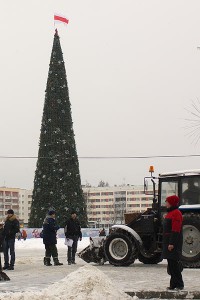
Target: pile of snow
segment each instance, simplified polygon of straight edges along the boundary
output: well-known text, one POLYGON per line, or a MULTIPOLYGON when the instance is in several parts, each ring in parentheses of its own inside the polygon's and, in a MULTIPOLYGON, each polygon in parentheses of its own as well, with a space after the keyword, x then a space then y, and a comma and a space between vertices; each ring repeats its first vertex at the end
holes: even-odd
POLYGON ((38 299, 53 300, 57 299, 60 300, 103 300, 101 299, 110 300, 129 300, 134 299, 116 287, 106 275, 95 267, 88 265, 86 265, 71 273, 66 277, 60 281, 52 285, 40 292, 27 292, 29 291, 23 293, 19 292, 15 293, 5 293, 4 295, 0 296, 0 300, 40 300, 38 299))
MULTIPOLYGON (((32 238, 30 239, 25 240, 27 241, 22 240, 18 241, 19 240, 16 240, 15 245, 16 250, 21 249, 44 249, 43 239, 39 238, 32 238)), ((78 251, 80 251, 89 245, 89 238, 87 237, 85 237, 82 239, 83 240, 78 242, 78 251)), ((61 249, 67 249, 67 247, 65 244, 65 239, 63 238, 58 238, 57 242, 57 246, 58 250, 61 249)))

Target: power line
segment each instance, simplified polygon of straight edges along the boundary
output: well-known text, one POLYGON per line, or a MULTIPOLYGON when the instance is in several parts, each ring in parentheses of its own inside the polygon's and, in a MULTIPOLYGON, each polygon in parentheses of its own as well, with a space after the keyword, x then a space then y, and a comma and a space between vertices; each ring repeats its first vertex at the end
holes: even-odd
MULTIPOLYGON (((158 158, 175 158, 200 157, 200 154, 190 154, 188 155, 156 155, 138 156, 80 156, 77 158, 82 159, 139 159, 158 158)), ((52 159, 52 157, 46 157, 28 156, 5 156, 1 155, 0 158, 1 159, 39 159, 37 158, 44 159, 52 159)))

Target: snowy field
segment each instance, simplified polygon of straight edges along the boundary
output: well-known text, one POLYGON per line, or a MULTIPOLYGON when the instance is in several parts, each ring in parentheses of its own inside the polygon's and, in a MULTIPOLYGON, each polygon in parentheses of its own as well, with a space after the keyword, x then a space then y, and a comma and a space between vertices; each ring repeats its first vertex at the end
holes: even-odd
MULTIPOLYGON (((114 267, 107 263, 102 266, 86 263, 78 257, 76 259, 77 264, 68 266, 67 263, 67 248, 62 237, 58 239, 58 245, 59 260, 65 265, 47 267, 43 265, 44 250, 44 246, 40 238, 36 239, 32 238, 25 241, 16 241, 16 261, 15 270, 6 272, 11 280, 7 282, 4 281, 0 282, 1 288, 0 295, 0 299, 26 300, 37 300, 43 298, 49 300, 55 299, 80 300, 98 300, 102 299, 109 300, 119 300, 134 299, 123 292, 142 291, 147 291, 151 290, 156 291, 165 291, 169 283, 169 277, 166 272, 166 262, 156 265, 145 265, 137 262, 128 267, 114 267)), ((183 274, 185 285, 185 289, 190 292, 195 291, 199 291, 199 287, 200 269, 184 269, 183 274)), ((83 238, 78 247, 79 252, 89 244, 89 238, 83 238)))

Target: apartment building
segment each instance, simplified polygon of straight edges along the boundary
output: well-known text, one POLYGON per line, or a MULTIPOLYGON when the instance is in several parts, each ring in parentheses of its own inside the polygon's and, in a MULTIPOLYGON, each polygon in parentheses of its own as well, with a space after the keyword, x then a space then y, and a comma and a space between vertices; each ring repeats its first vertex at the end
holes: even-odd
POLYGON ((16 215, 19 216, 19 205, 20 193, 20 189, 18 188, 14 188, 0 187, 0 221, 4 221, 8 209, 13 209, 16 215))
POLYGON ((30 214, 32 199, 32 190, 20 189, 19 196, 19 218, 24 225, 25 227, 26 225, 27 227, 30 214))
POLYGON ((20 224, 24 224, 25 226, 28 224, 28 220, 30 213, 32 197, 32 190, 28 190, 17 188, 0 187, 0 221, 4 221, 7 214, 7 210, 9 209, 13 209, 16 216, 19 218, 20 224))
POLYGON ((128 186, 114 187, 83 187, 84 195, 86 200, 88 220, 91 227, 107 227, 114 224, 124 224, 124 213, 135 212, 142 212, 152 205, 152 201, 153 195, 144 195, 144 187, 140 185, 141 186, 126 185, 128 186))
MULTIPOLYGON (((126 185, 128 186, 102 187, 83 187, 83 190, 87 208, 88 219, 90 227, 108 227, 114 224, 124 224, 124 213, 135 212, 142 212, 152 205, 152 195, 145 195, 143 186, 126 185)), ((17 188, 0 187, 0 221, 4 220, 8 209, 13 209, 20 221, 20 224, 27 226, 30 214, 32 199, 32 190, 29 190, 17 188)))

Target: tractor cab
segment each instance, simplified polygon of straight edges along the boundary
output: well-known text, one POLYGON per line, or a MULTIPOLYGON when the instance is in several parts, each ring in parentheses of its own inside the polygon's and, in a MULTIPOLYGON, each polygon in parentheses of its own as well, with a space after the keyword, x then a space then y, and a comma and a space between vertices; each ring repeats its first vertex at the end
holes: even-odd
POLYGON ((191 171, 182 171, 170 173, 163 173, 159 175, 159 184, 158 201, 158 205, 161 211, 165 210, 165 201, 167 197, 171 195, 175 195, 179 196, 180 200, 180 205, 179 209, 184 211, 189 210, 189 211, 194 210, 200 208, 200 170, 195 170, 191 171))
POLYGON ((200 206, 200 170, 182 171, 173 172, 169 173, 163 173, 156 177, 153 176, 154 169, 151 165, 149 171, 151 174, 151 176, 145 177, 144 180, 144 190, 145 194, 149 194, 152 190, 153 198, 152 208, 159 213, 166 212, 165 201, 168 196, 175 195, 179 196, 180 200, 180 205, 179 209, 182 211, 190 210, 197 210, 200 206), (150 186, 148 182, 152 182, 153 187, 149 191, 148 187, 150 186))

